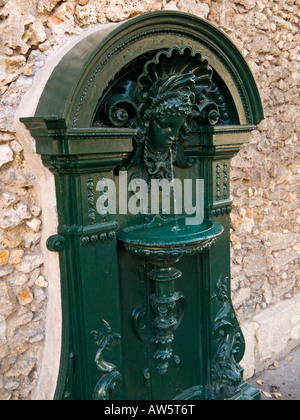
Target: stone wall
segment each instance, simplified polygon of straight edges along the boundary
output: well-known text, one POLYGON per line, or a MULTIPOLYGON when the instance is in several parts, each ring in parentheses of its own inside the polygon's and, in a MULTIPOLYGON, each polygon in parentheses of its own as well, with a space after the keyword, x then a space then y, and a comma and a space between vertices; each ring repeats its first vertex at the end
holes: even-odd
POLYGON ((300 310, 295 319, 294 307, 299 307, 300 275, 299 257, 300 251, 300 205, 299 201, 300 179, 299 141, 300 111, 299 99, 300 69, 299 0, 66 0, 0 0, 0 245, 0 399, 31 399, 36 387, 44 348, 48 286, 44 273, 44 259, 41 246, 41 236, 46 222, 41 202, 38 181, 27 153, 23 138, 17 134, 14 122, 20 101, 33 84, 35 76, 42 70, 48 57, 61 46, 87 28, 109 22, 118 22, 145 12, 165 9, 186 11, 208 19, 223 29, 241 50, 254 72, 264 103, 266 118, 252 135, 251 141, 232 161, 232 195, 234 202, 232 217, 232 288, 235 307, 249 342, 246 358, 246 370, 249 375, 271 362, 273 358, 300 342, 300 310), (285 340, 276 340, 276 334, 284 334, 285 340), (278 324, 278 328, 274 330, 274 318, 278 324))

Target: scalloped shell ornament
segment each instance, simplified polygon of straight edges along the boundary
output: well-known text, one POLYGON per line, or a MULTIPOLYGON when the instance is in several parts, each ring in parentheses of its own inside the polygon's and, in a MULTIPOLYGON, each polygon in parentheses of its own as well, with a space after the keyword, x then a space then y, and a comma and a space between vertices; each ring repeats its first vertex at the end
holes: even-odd
POLYGON ((160 51, 152 60, 147 62, 144 67, 143 72, 139 77, 137 83, 138 84, 137 97, 140 102, 144 103, 144 109, 149 108, 153 108, 163 101, 177 96, 181 94, 194 95, 194 103, 199 104, 205 101, 212 86, 212 82, 213 70, 209 64, 208 58, 203 56, 200 51, 195 51, 190 47, 186 47, 180 48, 176 47, 165 51, 160 51))

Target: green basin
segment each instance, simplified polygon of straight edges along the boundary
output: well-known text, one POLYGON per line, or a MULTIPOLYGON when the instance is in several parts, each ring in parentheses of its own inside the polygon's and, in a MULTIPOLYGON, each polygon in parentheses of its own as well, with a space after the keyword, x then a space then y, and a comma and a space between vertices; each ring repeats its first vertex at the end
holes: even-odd
POLYGON ((200 225, 190 226, 186 225, 186 219, 183 218, 176 221, 173 220, 167 223, 159 224, 152 226, 137 226, 124 229, 118 233, 118 239, 123 245, 127 251, 140 256, 155 257, 163 258, 166 257, 174 257, 201 252, 212 245, 218 236, 222 234, 224 230, 223 226, 216 222, 207 219, 200 225))

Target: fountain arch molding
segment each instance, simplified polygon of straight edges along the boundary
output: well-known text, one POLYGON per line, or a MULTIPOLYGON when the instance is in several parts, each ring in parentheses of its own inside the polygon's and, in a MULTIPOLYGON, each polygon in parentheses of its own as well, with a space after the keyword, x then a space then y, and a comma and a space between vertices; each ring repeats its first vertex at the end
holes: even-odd
POLYGON ((232 203, 230 196, 230 160, 249 139, 251 132, 263 118, 263 107, 253 75, 241 53, 223 32, 207 21, 192 15, 178 12, 162 11, 140 16, 121 24, 103 25, 76 42, 54 67, 45 85, 33 116, 20 118, 36 141, 36 152, 41 155, 43 163, 55 176, 58 215, 58 229, 47 241, 48 250, 59 254, 61 282, 62 316, 62 339, 60 367, 55 395, 55 399, 145 399, 258 399, 259 393, 244 381, 240 362, 244 354, 245 343, 232 306, 230 295, 230 238, 229 219, 232 203), (150 186, 152 181, 196 179, 204 179, 204 219, 201 224, 187 227, 174 210, 170 215, 132 214, 98 212, 97 200, 106 192, 98 188, 99 182, 112 181, 120 188, 119 170, 128 173, 129 179, 143 178, 150 186))

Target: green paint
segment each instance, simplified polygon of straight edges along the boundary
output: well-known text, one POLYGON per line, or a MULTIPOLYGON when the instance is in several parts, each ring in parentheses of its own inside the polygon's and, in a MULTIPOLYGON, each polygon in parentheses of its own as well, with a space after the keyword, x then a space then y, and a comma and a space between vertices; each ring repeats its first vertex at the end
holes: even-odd
POLYGON ((230 235, 229 220, 232 203, 230 196, 230 160, 249 139, 249 134, 263 118, 263 110, 257 87, 249 67, 239 51, 225 34, 209 22, 191 15, 177 12, 163 11, 140 16, 122 24, 111 32, 107 28, 95 32, 80 42, 65 56, 54 70, 44 90, 34 117, 22 119, 34 138, 44 163, 55 175, 59 221, 58 233, 48 239, 48 249, 60 255, 63 326, 61 365, 55 398, 76 400, 103 399, 259 399, 259 392, 245 383, 239 363, 244 355, 245 343, 232 306, 230 295, 230 235), (98 182, 104 179, 113 180, 119 189, 119 170, 127 170, 129 179, 142 178, 150 185, 151 180, 204 179, 204 222, 198 226, 186 226, 185 219, 163 215, 99 214, 97 210, 98 182))

